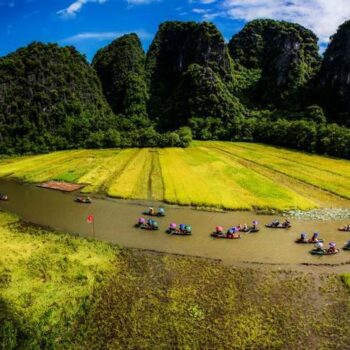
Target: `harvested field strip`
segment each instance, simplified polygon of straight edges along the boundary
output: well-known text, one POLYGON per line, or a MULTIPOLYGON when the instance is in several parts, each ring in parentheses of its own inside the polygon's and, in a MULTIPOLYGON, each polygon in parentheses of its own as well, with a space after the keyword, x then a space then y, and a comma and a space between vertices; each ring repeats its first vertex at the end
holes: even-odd
POLYGON ((120 174, 120 175, 115 178, 112 181, 107 191, 107 194, 114 197, 123 198, 147 198, 148 192, 148 179, 147 174, 149 177, 150 167, 146 164, 150 162, 151 157, 148 149, 139 149, 135 157, 129 162, 120 174))
POLYGON ((320 170, 315 171, 311 166, 306 166, 296 162, 281 160, 280 158, 267 155, 261 152, 255 151, 247 151, 239 147, 239 145, 226 143, 214 143, 210 146, 231 152, 235 156, 251 161, 264 166, 268 168, 282 173, 296 179, 328 191, 339 196, 350 199, 350 182, 346 180, 343 176, 335 174, 330 174, 329 172, 320 170))

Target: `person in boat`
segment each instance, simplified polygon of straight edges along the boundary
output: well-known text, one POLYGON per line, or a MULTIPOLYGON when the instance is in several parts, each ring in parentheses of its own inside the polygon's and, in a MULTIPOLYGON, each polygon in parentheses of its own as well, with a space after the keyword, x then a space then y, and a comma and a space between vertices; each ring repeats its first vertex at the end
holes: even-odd
POLYGON ((140 226, 145 224, 146 222, 145 218, 141 217, 138 219, 138 223, 140 226))
POLYGON ((272 224, 273 227, 276 227, 280 225, 280 221, 277 219, 273 221, 272 224))
POLYGON ((337 252, 336 245, 336 243, 334 242, 330 242, 329 244, 329 248, 327 249, 327 253, 329 254, 333 254, 337 252))
POLYGON ((231 235, 235 236, 240 234, 238 233, 239 231, 236 227, 232 227, 228 229, 226 235, 229 236, 227 235, 231 235))
POLYGON ((217 226, 216 229, 215 233, 219 235, 221 235, 225 232, 224 231, 222 226, 217 226))
POLYGON ((314 234, 313 232, 313 235, 310 240, 311 243, 317 243, 318 241, 319 233, 315 232, 314 234))
POLYGON ((346 249, 350 249, 350 240, 347 240, 349 241, 345 244, 344 248, 346 249))
POLYGON ((258 229, 257 224, 258 226, 258 223, 255 219, 252 223, 252 228, 253 230, 257 230, 258 229))
POLYGON ((242 226, 244 227, 241 227, 241 229, 243 232, 248 231, 248 225, 246 223, 242 226))
POLYGON ((289 227, 291 224, 289 220, 287 218, 282 224, 282 226, 287 227, 289 227))
POLYGON ((191 233, 192 231, 192 227, 190 225, 186 225, 185 229, 187 233, 191 233))
POLYGON ((169 226, 168 231, 170 232, 174 232, 176 230, 177 226, 177 224, 175 223, 171 223, 169 226))
POLYGON ((154 215, 155 212, 153 207, 149 207, 149 211, 148 211, 150 215, 154 215))
POLYGON ((147 222, 148 226, 152 228, 154 228, 158 227, 158 223, 154 220, 152 219, 148 219, 147 222))
POLYGON ((164 216, 165 215, 165 211, 163 207, 160 207, 159 210, 159 215, 164 216))
POLYGON ((179 227, 179 229, 183 234, 186 230, 186 225, 184 224, 180 224, 179 227))
POLYGON ((317 242, 315 245, 315 250, 318 251, 324 251, 324 247, 322 242, 317 242))
POLYGON ((303 234, 302 232, 298 241, 302 243, 304 243, 308 241, 307 239, 307 235, 304 231, 303 234))

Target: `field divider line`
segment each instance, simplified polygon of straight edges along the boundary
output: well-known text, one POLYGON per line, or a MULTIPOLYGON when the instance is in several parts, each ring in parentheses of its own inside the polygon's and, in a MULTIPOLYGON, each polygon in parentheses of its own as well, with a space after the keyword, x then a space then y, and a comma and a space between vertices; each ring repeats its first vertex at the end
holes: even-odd
POLYGON ((155 164, 154 156, 153 152, 148 151, 151 153, 151 163, 150 170, 148 176, 148 182, 147 195, 147 199, 150 200, 152 199, 152 175, 154 171, 154 162, 155 164))
POLYGON ((162 200, 164 200, 165 187, 163 173, 160 160, 160 151, 158 148, 156 152, 157 163, 159 168, 159 172, 160 182, 161 184, 162 200))
MULTIPOLYGON (((293 179, 293 180, 307 185, 317 189, 331 194, 336 196, 337 197, 342 198, 348 200, 350 199, 350 197, 343 195, 340 194, 330 190, 325 189, 321 187, 298 178, 292 176, 282 171, 280 171, 266 165, 261 164, 250 159, 246 158, 242 156, 235 155, 230 152, 219 147, 212 146, 211 148, 215 149, 219 151, 229 155, 233 158, 238 159, 242 159, 257 166, 259 166, 267 169, 271 171, 288 177, 289 178, 293 179)), ((258 172, 254 170, 254 171, 258 173, 258 172)))

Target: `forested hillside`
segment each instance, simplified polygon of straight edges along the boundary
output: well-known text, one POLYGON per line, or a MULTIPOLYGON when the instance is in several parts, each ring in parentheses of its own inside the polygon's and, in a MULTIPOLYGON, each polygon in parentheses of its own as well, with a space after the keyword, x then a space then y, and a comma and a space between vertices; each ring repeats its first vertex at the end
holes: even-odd
POLYGON ((60 47, 55 44, 34 43, 0 59, 0 153, 36 153, 59 149, 86 147, 146 147, 187 146, 192 138, 207 140, 256 141, 285 146, 302 150, 350 158, 350 87, 349 22, 344 23, 332 38, 323 58, 319 54, 318 39, 313 32, 297 24, 266 19, 251 21, 226 44, 222 35, 214 24, 206 22, 166 22, 161 24, 146 54, 136 33, 124 35, 97 52, 91 65, 72 47, 60 47))

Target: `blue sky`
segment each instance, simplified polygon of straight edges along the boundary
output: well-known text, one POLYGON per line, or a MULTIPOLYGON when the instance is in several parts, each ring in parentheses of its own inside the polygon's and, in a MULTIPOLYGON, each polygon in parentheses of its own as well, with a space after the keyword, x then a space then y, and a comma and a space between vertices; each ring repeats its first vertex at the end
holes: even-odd
POLYGON ((326 46, 329 37, 341 23, 350 18, 350 11, 349 0, 0 0, 0 55, 2 56, 34 41, 57 42, 61 45, 73 45, 90 59, 99 48, 104 46, 117 37, 129 32, 134 32, 138 33, 146 50, 150 43, 160 23, 167 20, 193 20, 197 21, 206 20, 214 22, 228 41, 234 33, 242 28, 247 21, 257 18, 272 18, 297 22, 315 31, 319 37, 321 46, 326 46))

